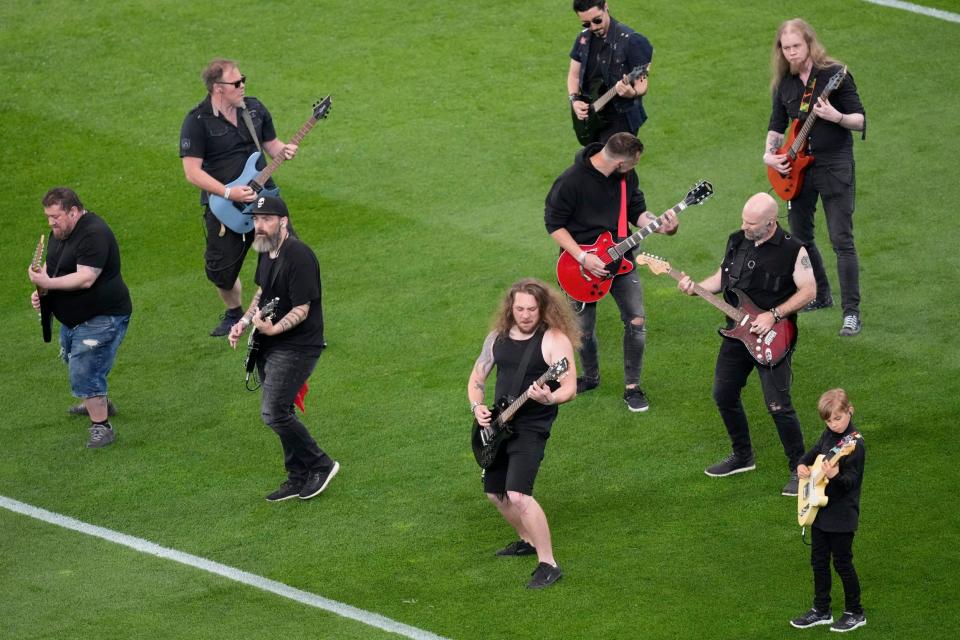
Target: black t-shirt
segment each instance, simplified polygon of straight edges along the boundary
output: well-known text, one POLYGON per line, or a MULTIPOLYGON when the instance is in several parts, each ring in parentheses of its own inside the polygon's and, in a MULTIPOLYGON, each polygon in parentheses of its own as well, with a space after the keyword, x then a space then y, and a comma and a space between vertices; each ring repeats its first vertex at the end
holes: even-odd
MULTIPOLYGON (((821 507, 812 526, 827 532, 849 532, 858 529, 861 489, 864 471, 866 447, 861 438, 851 453, 844 457, 839 458, 839 473, 826 485, 825 494, 829 499, 827 505, 821 507)), ((800 458, 799 463, 809 466, 813 464, 819 454, 827 454, 844 438, 857 430, 852 421, 841 435, 826 428, 815 445, 800 458)))
MULTIPOLYGON (((233 125, 220 114, 214 116, 209 96, 186 115, 182 125, 180 137, 180 157, 191 157, 202 158, 202 169, 219 181, 225 183, 231 182, 240 175, 249 156, 258 150, 241 114, 237 112, 237 125, 233 125)), ((244 100, 261 145, 277 137, 271 115, 265 106, 255 98, 247 96, 244 100)), ((265 159, 262 155, 257 164, 259 170, 266 166, 265 159)), ((273 188, 272 178, 265 186, 273 188)), ((206 203, 206 194, 202 193, 201 200, 206 203)))
POLYGON ((311 249, 297 238, 289 237, 282 244, 278 258, 273 260, 268 253, 260 253, 254 282, 262 289, 260 305, 265 305, 275 297, 279 298, 273 323, 278 323, 292 308, 310 302, 308 317, 294 328, 274 336, 261 336, 261 343, 264 353, 271 348, 302 351, 319 355, 323 345, 323 321, 320 273, 317 258, 311 249))
MULTIPOLYGON (((789 120, 799 119, 803 123, 812 111, 817 99, 832 78, 842 67, 837 65, 816 70, 816 81, 807 112, 799 112, 806 86, 797 75, 788 75, 783 78, 773 95, 771 116, 767 130, 781 133, 785 132, 789 120)), ((837 123, 818 118, 808 136, 808 148, 812 155, 823 154, 852 155, 852 132, 837 123)), ((828 100, 841 114, 865 113, 852 74, 848 73, 839 86, 830 95, 828 100)))
POLYGON ((119 248, 113 232, 103 219, 89 211, 80 217, 69 237, 62 242, 50 234, 46 264, 48 276, 55 277, 76 273, 78 264, 102 270, 90 288, 72 291, 50 290, 47 295, 52 313, 63 325, 72 328, 98 315, 128 315, 132 313, 132 304, 128 289, 121 276, 121 264, 119 248))
POLYGON ((636 225, 639 217, 646 209, 645 197, 639 186, 639 180, 635 171, 631 170, 625 174, 614 173, 607 177, 592 165, 590 158, 604 147, 599 143, 592 143, 576 154, 575 163, 557 178, 546 198, 544 219, 548 234, 564 227, 580 245, 594 243, 598 236, 606 230, 617 236, 621 198, 621 179, 626 177, 627 197, 627 221, 636 225))

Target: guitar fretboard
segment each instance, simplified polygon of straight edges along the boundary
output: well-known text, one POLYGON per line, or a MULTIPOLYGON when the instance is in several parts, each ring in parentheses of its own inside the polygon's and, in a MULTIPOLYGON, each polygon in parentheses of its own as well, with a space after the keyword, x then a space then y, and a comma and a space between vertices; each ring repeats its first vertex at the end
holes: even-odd
MULTIPOLYGON (((286 159, 282 157, 274 157, 270 163, 261 171, 257 175, 254 179, 257 185, 264 186, 267 182, 273 173, 286 159)), ((299 145, 302 140, 316 124, 318 120, 312 115, 301 127, 291 139, 290 144, 299 145)))
MULTIPOLYGON (((726 302, 721 298, 703 288, 700 284, 694 284, 694 292, 737 323, 739 323, 747 314, 743 311, 726 302)), ((678 282, 682 280, 683 276, 672 267, 666 272, 678 282)))
POLYGON ((663 226, 663 218, 666 214, 671 212, 677 215, 684 210, 688 206, 685 201, 682 201, 648 224, 633 233, 622 241, 611 247, 607 251, 609 262, 620 260, 630 250, 637 247, 643 239, 663 226))

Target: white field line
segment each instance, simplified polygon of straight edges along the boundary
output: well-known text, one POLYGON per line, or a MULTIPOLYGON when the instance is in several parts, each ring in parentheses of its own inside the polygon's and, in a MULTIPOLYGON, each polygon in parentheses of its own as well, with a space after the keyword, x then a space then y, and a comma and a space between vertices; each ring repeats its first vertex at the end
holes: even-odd
POLYGON ((960 23, 960 14, 954 13, 948 11, 936 9, 898 0, 863 0, 869 3, 903 10, 932 17, 951 22, 960 23))
POLYGON ((291 587, 285 584, 200 557, 158 545, 146 540, 90 524, 5 497, 0 495, 0 507, 44 522, 99 538, 148 554, 183 564, 265 591, 389 632, 415 640, 448 640, 443 637, 343 603, 291 587))

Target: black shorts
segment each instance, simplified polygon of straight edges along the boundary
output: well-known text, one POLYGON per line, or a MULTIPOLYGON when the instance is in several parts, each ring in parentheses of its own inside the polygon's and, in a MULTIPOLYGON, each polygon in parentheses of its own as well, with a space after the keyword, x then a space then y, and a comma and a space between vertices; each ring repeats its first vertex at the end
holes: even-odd
POLYGON ((544 456, 546 443, 550 432, 520 428, 516 435, 502 446, 494 462, 484 473, 484 492, 491 494, 504 495, 508 490, 532 496, 535 479, 544 456))
POLYGON ((253 241, 254 233, 238 234, 225 226, 210 212, 209 208, 205 208, 204 221, 206 237, 205 268, 207 279, 220 289, 228 290, 232 289, 242 268, 245 257, 253 241))

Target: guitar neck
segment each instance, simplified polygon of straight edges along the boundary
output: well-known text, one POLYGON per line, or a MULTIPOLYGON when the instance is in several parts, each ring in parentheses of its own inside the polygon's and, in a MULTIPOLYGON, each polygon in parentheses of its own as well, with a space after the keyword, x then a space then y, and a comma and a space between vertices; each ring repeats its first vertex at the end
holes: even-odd
MULTIPOLYGON (((262 186, 266 184, 274 172, 285 160, 282 156, 272 158, 271 162, 261 171, 257 175, 254 180, 257 184, 262 186)), ((290 144, 299 145, 302 140, 317 123, 317 119, 311 116, 290 140, 290 144)))
MULTIPOLYGON (((529 388, 505 409, 499 414, 498 419, 501 423, 508 422, 513 416, 529 398, 529 388)), ((550 374, 549 371, 536 380, 536 384, 539 386, 543 385, 547 380, 550 374)))
MULTIPOLYGON (((731 305, 718 296, 708 291, 698 284, 694 284, 694 292, 707 301, 727 316, 736 322, 739 322, 744 318, 745 312, 731 305)), ((671 267, 667 273, 678 282, 682 280, 683 275, 671 267)))
MULTIPOLYGON (((797 134, 788 151, 790 157, 795 159, 803 148, 805 144, 810 131, 818 119, 816 113, 811 110, 807 118, 797 134)), ((829 87, 818 96, 825 100, 829 98, 832 91, 829 87)))
POLYGON ((671 212, 678 216, 689 205, 682 201, 645 226, 639 229, 622 241, 616 244, 612 249, 617 255, 612 257, 618 259, 623 257, 627 251, 636 248, 643 239, 663 226, 663 219, 666 214, 671 212))

